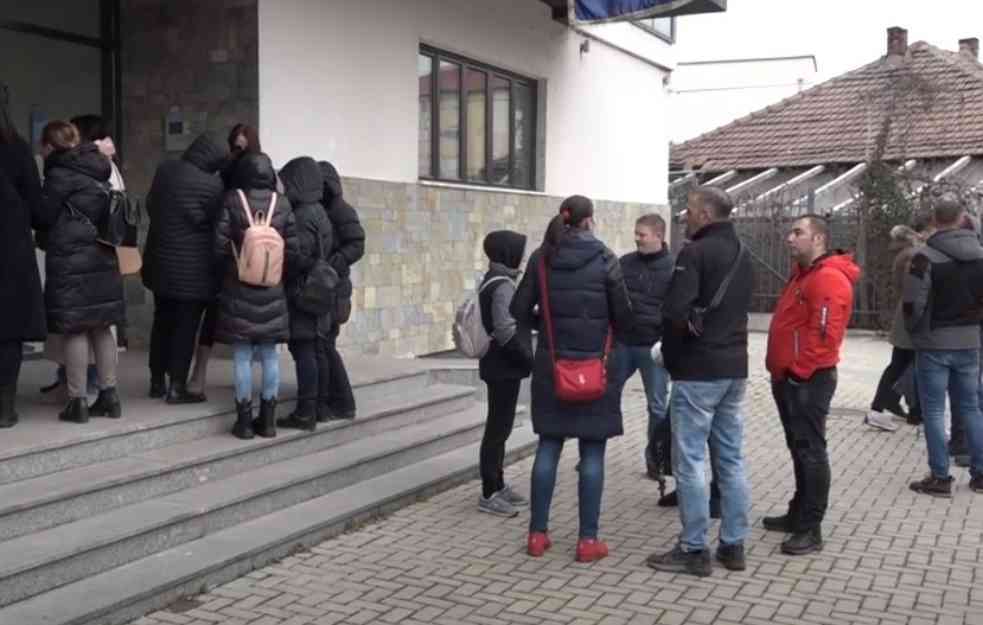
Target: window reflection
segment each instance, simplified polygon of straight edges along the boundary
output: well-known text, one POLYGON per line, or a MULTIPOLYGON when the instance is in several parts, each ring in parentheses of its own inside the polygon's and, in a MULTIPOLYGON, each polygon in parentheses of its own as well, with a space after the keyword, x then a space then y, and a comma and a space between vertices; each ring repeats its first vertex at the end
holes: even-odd
POLYGON ((419 95, 419 127, 418 146, 419 166, 418 171, 420 177, 432 177, 432 76, 433 58, 419 54, 418 61, 419 95))
POLYGON ((438 90, 439 98, 439 176, 445 179, 460 180, 460 79, 461 69, 458 64, 442 61, 439 65, 438 90))
POLYGON ((467 180, 482 182, 486 181, 486 113, 487 75, 483 72, 468 68, 465 72, 467 133, 466 134, 467 158, 467 180))

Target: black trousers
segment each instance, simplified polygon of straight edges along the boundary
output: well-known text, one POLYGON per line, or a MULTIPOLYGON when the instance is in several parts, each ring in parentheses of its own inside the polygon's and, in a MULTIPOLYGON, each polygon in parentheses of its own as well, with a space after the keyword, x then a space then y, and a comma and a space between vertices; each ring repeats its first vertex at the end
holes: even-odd
POLYGON ((209 303, 205 301, 181 301, 162 298, 155 298, 154 318, 152 327, 149 363, 152 376, 159 379, 166 373, 170 378, 171 382, 186 383, 195 349, 195 341, 202 315, 209 303))
POLYGON ((325 337, 318 337, 317 339, 288 342, 288 347, 294 359, 298 386, 298 400, 319 400, 324 401, 330 396, 331 366, 329 339, 325 337))
MULTIPOLYGON (((915 351, 895 347, 892 351, 891 361, 883 372, 871 404, 871 410, 879 411, 899 406, 901 396, 895 391, 894 387, 908 368, 913 365, 915 358, 915 351)), ((920 403, 917 397, 917 384, 912 397, 908 398, 909 402, 909 412, 915 416, 921 416, 920 403)))
POLYGON ((340 327, 339 323, 334 323, 326 341, 330 375, 328 397, 326 403, 333 414, 338 415, 354 413, 356 409, 354 396, 345 365, 336 346, 338 337, 340 333, 340 327))
POLYGON ((12 386, 16 387, 20 372, 23 358, 23 344, 21 340, 15 341, 4 341, 0 342, 0 387, 7 387, 12 386))
POLYGON ((835 367, 818 371, 808 380, 800 383, 787 380, 772 383, 772 390, 786 436, 786 442, 791 454, 795 478, 795 493, 789 505, 789 514, 796 531, 803 532, 819 528, 827 510, 831 478, 830 462, 827 451, 826 426, 830 404, 837 384, 837 375, 835 367))
POLYGON ((198 339, 198 345, 204 347, 213 347, 214 343, 214 337, 218 312, 218 304, 216 299, 208 302, 206 311, 203 318, 198 339))
POLYGON ((486 498, 505 487, 503 470, 504 465, 506 442, 514 427, 515 415, 521 380, 508 380, 486 381, 488 400, 488 410, 483 437, 481 442, 479 459, 483 496, 486 498))

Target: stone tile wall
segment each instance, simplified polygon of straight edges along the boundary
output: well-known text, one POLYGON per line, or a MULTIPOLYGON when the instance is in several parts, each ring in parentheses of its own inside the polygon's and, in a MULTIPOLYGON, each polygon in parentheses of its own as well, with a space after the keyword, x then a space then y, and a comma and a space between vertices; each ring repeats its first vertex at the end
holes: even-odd
MULTIPOLYGON (((353 269, 354 294, 352 319, 343 332, 339 344, 364 353, 401 356, 426 354, 453 348, 450 330, 456 308, 488 265, 481 246, 485 234, 495 229, 512 229, 528 235, 527 254, 539 245, 549 219, 557 213, 561 198, 536 195, 346 178, 344 184, 346 198, 358 209, 367 234, 366 256, 353 269)), ((666 216, 669 209, 652 205, 598 201, 595 206, 599 237, 619 254, 632 250, 634 222, 644 212, 657 211, 666 216)))

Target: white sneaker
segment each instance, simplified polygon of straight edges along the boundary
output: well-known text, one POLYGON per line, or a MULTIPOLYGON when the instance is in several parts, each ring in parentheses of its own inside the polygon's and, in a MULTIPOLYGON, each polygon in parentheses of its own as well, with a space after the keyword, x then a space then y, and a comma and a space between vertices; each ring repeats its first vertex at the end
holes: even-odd
POLYGON ((891 416, 880 411, 869 410, 864 419, 865 424, 873 428, 892 432, 898 430, 898 425, 892 420, 891 416))

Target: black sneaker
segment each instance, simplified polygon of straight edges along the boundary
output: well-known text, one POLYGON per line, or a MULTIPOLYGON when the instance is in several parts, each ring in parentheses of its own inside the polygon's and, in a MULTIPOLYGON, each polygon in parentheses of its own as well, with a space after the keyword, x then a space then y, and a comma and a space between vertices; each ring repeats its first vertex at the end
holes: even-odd
POLYGON ((706 577, 712 575, 712 566, 709 550, 705 549, 699 552, 685 552, 678 544, 673 550, 666 553, 650 555, 646 560, 646 565, 655 570, 670 573, 683 573, 695 575, 699 577, 706 577))
POLYGON ((810 553, 821 551, 824 545, 820 530, 818 528, 808 531, 795 533, 781 544, 781 552, 788 555, 804 555, 810 553))
POLYGON ((910 483, 910 489, 918 493, 931 495, 931 496, 948 498, 952 496, 952 488, 953 478, 950 476, 944 479, 935 477, 930 475, 922 480, 910 483))
POLYGON ((736 571, 742 571, 746 569, 746 563, 744 545, 740 544, 728 545, 721 542, 716 551, 715 557, 723 566, 729 570, 736 571))
POLYGON ((971 490, 977 493, 983 493, 983 474, 977 475, 971 478, 969 485, 971 490))
POLYGON ((766 530, 787 533, 792 533, 794 529, 790 515, 786 514, 786 515, 766 517, 762 518, 762 525, 766 530))

